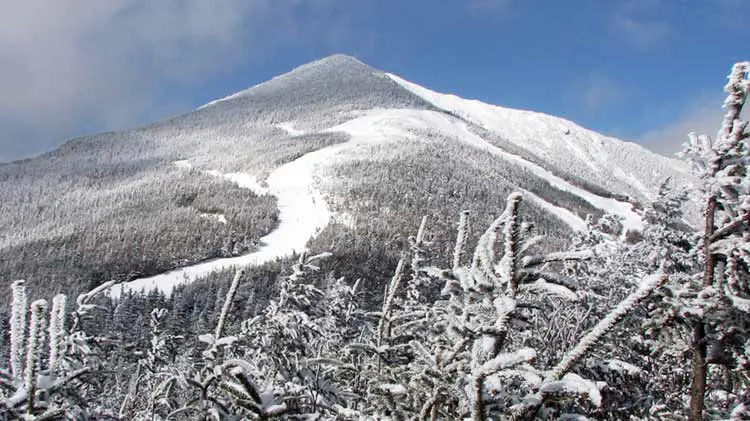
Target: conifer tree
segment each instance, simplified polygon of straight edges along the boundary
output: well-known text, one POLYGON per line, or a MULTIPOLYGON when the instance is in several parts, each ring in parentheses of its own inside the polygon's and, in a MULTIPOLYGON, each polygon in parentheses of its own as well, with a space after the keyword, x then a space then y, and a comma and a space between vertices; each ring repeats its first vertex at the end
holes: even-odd
POLYGON ((729 81, 724 88, 727 95, 724 105, 725 115, 715 139, 702 135, 691 134, 682 154, 691 164, 699 181, 698 190, 703 205, 704 223, 699 247, 702 252, 702 271, 697 300, 692 303, 697 308, 696 319, 693 324, 693 368, 691 388, 689 417, 691 421, 700 421, 703 416, 709 360, 708 350, 710 346, 726 347, 727 326, 725 322, 717 323, 715 317, 725 313, 723 309, 731 308, 746 313, 750 312, 750 301, 746 298, 748 290, 747 270, 749 266, 747 233, 750 222, 750 146, 747 141, 750 136, 746 130, 748 122, 741 119, 742 110, 750 90, 748 75, 750 71, 750 62, 741 62, 734 65, 728 77, 729 81))

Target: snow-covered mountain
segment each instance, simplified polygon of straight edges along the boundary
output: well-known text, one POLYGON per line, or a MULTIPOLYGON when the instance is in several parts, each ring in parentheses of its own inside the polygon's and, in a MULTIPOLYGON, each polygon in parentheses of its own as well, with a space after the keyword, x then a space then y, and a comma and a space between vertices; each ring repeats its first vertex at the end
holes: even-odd
POLYGON ((526 210, 542 231, 562 239, 585 226, 585 216, 612 213, 621 217, 627 231, 642 227, 637 205, 649 199, 666 176, 680 183, 690 182, 685 165, 648 151, 640 146, 595 133, 566 120, 534 112, 515 110, 438 93, 343 55, 335 55, 302 66, 266 82, 205 105, 192 112, 136 130, 77 139, 39 158, 0 166, 0 269, 10 278, 38 279, 42 270, 50 274, 46 279, 86 278, 98 283, 111 277, 131 279, 177 269, 160 278, 143 278, 132 286, 161 285, 192 278, 226 266, 228 261, 204 259, 244 256, 240 264, 257 264, 304 249, 316 237, 315 248, 339 248, 342 254, 365 246, 362 238, 392 239, 399 234, 408 235, 423 214, 430 215, 436 248, 444 250, 452 240, 452 227, 460 209, 472 209, 481 223, 497 213, 509 191, 520 190, 526 197, 526 210), (34 264, 17 262, 32 255, 40 257, 34 264), (65 272, 72 263, 79 269, 65 272))

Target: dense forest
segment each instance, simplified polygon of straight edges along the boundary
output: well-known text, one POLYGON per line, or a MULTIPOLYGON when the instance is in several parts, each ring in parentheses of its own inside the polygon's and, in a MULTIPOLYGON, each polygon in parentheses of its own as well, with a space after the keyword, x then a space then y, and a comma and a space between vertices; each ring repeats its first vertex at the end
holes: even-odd
MULTIPOLYGON (((76 176, 75 183, 66 186, 27 177, 14 185, 28 188, 33 181, 38 186, 39 194, 57 198, 40 205, 24 196, 24 190, 11 188, 3 194, 9 200, 1 206, 17 217, 5 216, 6 221, 15 224, 7 229, 10 235, 0 239, 2 254, 0 269, 5 276, 29 279, 35 296, 55 294, 62 291, 76 293, 113 279, 122 281, 158 273, 210 258, 236 255, 253 248, 259 239, 277 224, 276 200, 270 196, 258 196, 225 180, 176 167, 170 168, 166 177, 153 175, 132 181, 117 189, 103 189, 99 195, 86 194, 90 186, 81 185, 80 174, 76 176), (158 215, 158 218, 144 218, 145 214, 158 215)), ((108 179, 91 174, 91 184, 106 184, 108 179)))
MULTIPOLYGON (((103 244, 160 247, 173 259, 198 259, 240 252, 273 227, 276 214, 272 197, 258 196, 196 170, 173 168, 173 178, 158 187, 169 197, 141 198, 119 188, 109 200, 138 207, 169 206, 172 223, 185 229, 167 238, 129 218, 127 206, 97 233, 103 242, 87 242, 75 236, 75 226, 56 247, 72 247, 66 254, 93 253, 92 266, 81 271, 102 270, 101 279, 114 278, 78 295, 28 289, 25 280, 10 285, 11 305, 1 323, 0 367, 0 419, 49 420, 57 419, 218 420, 257 419, 520 420, 543 419, 750 419, 750 133, 740 114, 750 91, 750 61, 734 65, 726 87, 725 115, 716 137, 690 135, 681 156, 693 167, 697 182, 692 187, 665 180, 654 199, 642 205, 643 231, 624 236, 617 216, 600 213, 518 168, 503 167, 488 175, 472 171, 470 150, 422 147, 419 157, 446 153, 444 171, 418 159, 353 161, 330 175, 353 201, 333 204, 353 213, 354 225, 344 219, 328 226, 308 246, 323 253, 308 253, 181 286, 170 295, 126 293, 113 301, 106 293, 124 272, 168 269, 174 260, 152 260, 133 266, 115 266, 103 244), (562 241, 562 224, 528 205, 523 193, 510 189, 516 177, 536 195, 558 201, 586 216, 587 228, 562 241), (683 210, 697 203, 703 217, 700 225, 692 228, 683 210), (446 185, 446 197, 425 197, 429 182, 446 185), (401 187, 391 193, 367 187, 395 181, 401 187), (362 184, 353 174, 378 174, 383 179, 362 184), (392 212, 374 212, 372 202, 394 203, 392 212), (466 209, 461 202, 486 196, 485 205, 466 209), (443 206, 455 216, 450 220, 431 217, 443 206), (362 171, 369 164, 383 167, 380 172, 362 171)), ((16 264, 38 264, 37 277, 45 279, 45 257, 19 254, 16 264)), ((55 221, 55 207, 35 210, 40 222, 55 221)), ((91 204, 78 197, 81 206, 107 206, 108 200, 91 204)))

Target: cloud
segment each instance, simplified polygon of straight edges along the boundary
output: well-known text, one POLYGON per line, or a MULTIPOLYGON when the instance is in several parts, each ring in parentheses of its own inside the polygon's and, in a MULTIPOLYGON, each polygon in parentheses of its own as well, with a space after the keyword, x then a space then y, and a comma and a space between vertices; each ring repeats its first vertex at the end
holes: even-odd
POLYGON ((672 156, 681 150, 682 146, 687 140, 687 134, 693 132, 700 134, 707 134, 713 138, 719 129, 723 114, 722 104, 723 98, 715 95, 710 96, 706 95, 699 98, 688 104, 676 119, 676 120, 661 127, 647 132, 640 136, 639 143, 653 151, 668 156, 672 156))
POLYGON ((673 26, 659 16, 662 6, 662 2, 658 0, 630 0, 625 2, 617 9, 612 18, 609 27, 614 34, 629 46, 638 50, 648 50, 663 46, 674 33, 673 26))
POLYGON ((598 74, 593 74, 588 76, 582 85, 580 92, 580 102, 586 112, 595 112, 603 108, 622 103, 627 97, 628 93, 608 77, 598 74))
POLYGON ((176 104, 164 103, 164 85, 189 85, 208 75, 227 70, 254 52, 261 43, 253 42, 258 32, 253 29, 268 19, 276 19, 286 26, 291 24, 291 13, 299 1, 249 0, 30 0, 18 1, 0 0, 0 15, 3 19, 0 31, 0 161, 44 151, 59 142, 61 134, 74 132, 82 127, 100 127, 119 128, 142 122, 155 111, 176 110, 176 104))

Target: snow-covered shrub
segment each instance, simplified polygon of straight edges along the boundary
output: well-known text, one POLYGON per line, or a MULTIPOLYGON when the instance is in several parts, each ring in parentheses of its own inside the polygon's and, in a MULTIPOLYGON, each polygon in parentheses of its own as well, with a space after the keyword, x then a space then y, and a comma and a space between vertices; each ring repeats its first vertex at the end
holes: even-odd
MULTIPOLYGON (((200 335, 199 340, 206 348, 197 360, 177 359, 177 363, 160 365, 153 370, 137 374, 127 404, 121 410, 120 416, 135 419, 193 419, 197 418, 222 419, 236 417, 243 419, 289 418, 310 414, 334 416, 341 411, 346 412, 346 404, 355 400, 355 396, 347 391, 346 383, 357 373, 337 360, 343 357, 341 345, 348 342, 358 333, 357 310, 354 304, 357 285, 349 286, 340 279, 326 279, 329 285, 324 290, 314 284, 320 278, 313 274, 318 271, 317 261, 329 255, 325 254, 309 257, 304 253, 292 268, 292 273, 281 281, 279 297, 271 302, 261 313, 233 327, 231 333, 227 333, 232 304, 244 271, 237 272, 226 295, 214 332, 200 335), (136 396, 148 396, 137 402, 136 396)), ((160 340, 154 339, 150 354, 158 354, 160 340)))
POLYGON ((481 236, 470 261, 463 261, 468 228, 468 215, 461 214, 452 268, 441 271, 425 265, 424 223, 412 244, 413 257, 407 270, 407 259, 402 259, 386 292, 378 326, 369 340, 349 345, 352 351, 360 355, 360 371, 367 373, 366 404, 361 414, 380 419, 457 419, 470 417, 475 420, 514 416, 520 418, 555 412, 541 410, 546 403, 565 398, 579 399, 594 407, 602 403, 597 384, 569 372, 614 325, 661 282, 661 276, 647 277, 632 294, 609 314, 548 372, 536 365, 539 351, 528 345, 534 342, 534 313, 545 308, 551 299, 577 301, 576 282, 563 273, 564 263, 588 260, 593 254, 587 250, 539 254, 535 248, 544 238, 534 234, 532 226, 522 221, 519 213, 520 193, 508 196, 506 209, 481 236), (435 301, 415 299, 421 295, 411 292, 442 282, 442 298, 435 301), (496 248, 498 243, 503 247, 498 260, 496 248))
MULTIPOLYGON (((695 263, 689 245, 694 236, 689 226, 685 224, 680 208, 686 198, 683 190, 674 191, 668 180, 663 183, 653 202, 645 204, 642 216, 645 225, 637 242, 619 241, 617 233, 606 233, 600 223, 590 220, 589 229, 580 233, 574 240, 573 249, 592 250, 594 257, 584 262, 573 262, 566 265, 566 272, 579 280, 579 299, 569 307, 555 306, 549 316, 537 319, 536 326, 550 342, 532 342, 544 352, 539 359, 549 364, 555 364, 559 353, 568 352, 587 330, 591 329, 634 290, 639 287, 639 282, 654 273, 662 273, 671 277, 680 276, 678 272, 695 263)), ((672 329, 664 329, 654 312, 664 300, 668 286, 660 286, 643 305, 632 310, 607 336, 607 340, 595 347, 577 369, 579 375, 607 383, 601 388, 602 404, 596 411, 588 414, 600 419, 644 418, 658 415, 651 410, 658 407, 660 412, 682 408, 689 373, 684 347, 672 338, 672 329)))
POLYGON ((91 301, 113 283, 107 283, 78 297, 76 310, 72 313, 73 319, 70 329, 66 329, 66 296, 61 294, 54 297, 51 310, 45 300, 36 300, 28 308, 24 281, 16 281, 12 287, 13 302, 11 318, 11 334, 10 371, 0 370, 0 414, 15 419, 39 420, 46 419, 88 419, 110 414, 97 405, 101 400, 101 396, 88 395, 92 390, 91 376, 97 372, 96 357, 92 351, 93 340, 81 329, 80 322, 85 315, 97 307, 91 301))

